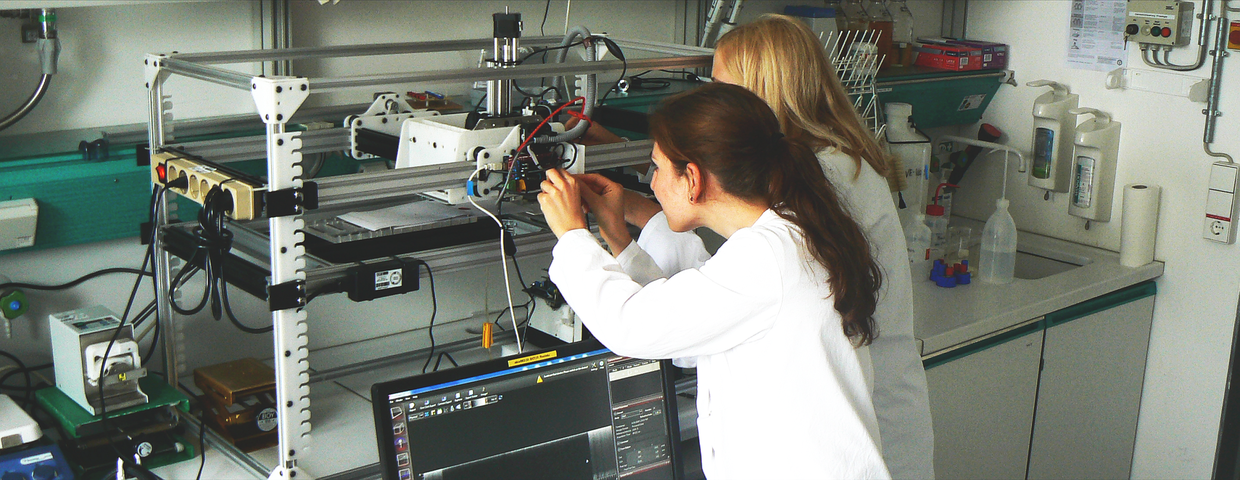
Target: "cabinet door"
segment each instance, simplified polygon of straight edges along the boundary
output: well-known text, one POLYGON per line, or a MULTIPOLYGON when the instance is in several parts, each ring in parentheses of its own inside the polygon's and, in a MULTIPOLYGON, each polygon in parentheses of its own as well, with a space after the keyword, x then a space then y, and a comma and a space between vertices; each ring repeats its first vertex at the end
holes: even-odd
POLYGON ((1025 477, 1029 450, 1043 336, 1040 330, 1029 333, 926 370, 935 439, 935 471, 938 479, 1009 479, 1025 477))
POLYGON ((1041 376, 1030 457, 1029 478, 1129 478, 1155 297, 1151 296, 1094 314, 1049 327, 1045 333, 1044 367, 1041 376))

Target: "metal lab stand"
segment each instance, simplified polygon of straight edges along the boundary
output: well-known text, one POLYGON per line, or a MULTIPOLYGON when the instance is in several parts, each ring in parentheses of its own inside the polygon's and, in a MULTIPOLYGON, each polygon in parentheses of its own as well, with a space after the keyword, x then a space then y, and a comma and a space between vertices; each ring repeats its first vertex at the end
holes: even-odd
MULTIPOLYGON (((451 81, 464 82, 620 72, 624 64, 617 60, 567 64, 523 65, 503 69, 469 68, 323 78, 289 76, 257 77, 217 66, 298 60, 477 50, 491 48, 493 39, 489 39, 185 54, 149 54, 146 59, 145 79, 149 90, 149 141, 152 150, 174 145, 171 129, 172 103, 164 90, 165 82, 174 75, 248 91, 266 128, 262 141, 236 140, 177 144, 180 148, 213 161, 267 157, 267 233, 253 232, 238 235, 247 239, 249 254, 270 271, 267 298, 272 314, 278 414, 279 463, 272 472, 261 471, 254 461, 239 462, 259 476, 299 480, 312 477, 297 464, 310 445, 309 357, 306 303, 308 287, 331 282, 343 269, 313 262, 302 247, 306 194, 301 165, 302 154, 342 150, 348 141, 346 128, 299 132, 286 130, 309 94, 382 86, 451 81)), ((318 208, 339 208, 412 199, 416 192, 459 186, 475 168, 471 163, 451 164, 330 178, 318 181, 318 208)), ((628 55, 628 68, 634 71, 709 67, 714 50, 673 44, 614 38, 624 51, 653 54, 649 59, 628 55)), ((156 257, 159 322, 169 338, 176 339, 176 322, 170 304, 170 280, 180 263, 163 247, 169 222, 169 199, 161 198, 157 222, 156 257)), ((587 148, 588 168, 595 169, 646 163, 651 147, 649 140, 587 148)), ((486 261, 483 251, 472 255, 431 255, 424 258, 437 269, 448 271, 486 261)), ((176 341, 167 341, 163 347, 168 384, 177 385, 182 356, 176 341)), ((549 251, 555 238, 547 234, 521 241, 534 251, 549 251)), ((559 44, 560 37, 526 37, 525 45, 542 47, 559 44)), ((249 458, 233 451, 232 458, 249 458)))

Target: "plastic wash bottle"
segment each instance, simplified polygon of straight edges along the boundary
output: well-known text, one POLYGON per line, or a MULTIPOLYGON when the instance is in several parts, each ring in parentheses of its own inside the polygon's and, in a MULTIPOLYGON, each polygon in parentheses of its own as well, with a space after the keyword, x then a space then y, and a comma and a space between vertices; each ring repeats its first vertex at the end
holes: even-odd
POLYGON ((981 248, 979 263, 979 275, 982 282, 996 284, 1005 284, 1013 281, 1017 236, 1016 226, 1008 210, 1009 203, 1006 198, 1001 198, 996 201, 996 210, 987 221, 982 233, 981 248))

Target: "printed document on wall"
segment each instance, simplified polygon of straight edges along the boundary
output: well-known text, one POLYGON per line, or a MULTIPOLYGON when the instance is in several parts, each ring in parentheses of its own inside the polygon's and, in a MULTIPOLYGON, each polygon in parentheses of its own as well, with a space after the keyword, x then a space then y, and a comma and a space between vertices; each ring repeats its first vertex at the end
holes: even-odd
POLYGON ((1109 72, 1117 68, 1126 67, 1126 44, 1123 38, 1124 25, 1126 21, 1127 0, 1072 0, 1069 34, 1067 45, 1066 65, 1070 68, 1092 70, 1109 72))

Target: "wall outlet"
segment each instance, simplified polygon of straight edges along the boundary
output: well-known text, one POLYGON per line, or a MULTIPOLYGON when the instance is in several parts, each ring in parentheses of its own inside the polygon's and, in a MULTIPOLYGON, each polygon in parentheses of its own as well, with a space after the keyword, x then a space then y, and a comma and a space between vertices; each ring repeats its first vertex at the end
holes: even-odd
POLYGON ((1205 217, 1203 227, 1203 237, 1208 240, 1229 244, 1234 243, 1236 238, 1235 223, 1237 183, 1240 179, 1240 164, 1222 161, 1212 164, 1205 210, 1205 217))

